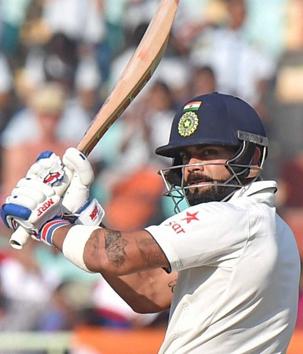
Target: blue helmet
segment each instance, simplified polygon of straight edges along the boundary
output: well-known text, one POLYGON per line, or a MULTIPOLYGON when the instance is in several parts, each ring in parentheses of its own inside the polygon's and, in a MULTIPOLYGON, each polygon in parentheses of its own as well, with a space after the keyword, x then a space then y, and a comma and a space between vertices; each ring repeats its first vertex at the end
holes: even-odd
POLYGON ((217 145, 233 147, 235 152, 234 156, 225 162, 225 166, 231 173, 231 178, 220 186, 227 186, 232 188, 232 193, 238 188, 251 181, 250 176, 250 172, 254 169, 258 171, 254 179, 258 178, 263 166, 267 153, 268 141, 264 127, 260 118, 255 110, 247 103, 240 98, 216 92, 196 97, 187 102, 176 114, 172 124, 170 136, 168 144, 160 147, 156 149, 156 153, 163 156, 174 158, 173 166, 167 169, 161 170, 160 173, 164 179, 170 196, 172 190, 176 191, 176 186, 180 186, 184 193, 182 174, 182 163, 181 154, 184 149, 191 146, 208 145, 217 145), (257 147, 260 151, 258 164, 252 163, 257 147))
POLYGON ((263 124, 260 118, 256 112, 249 104, 237 97, 232 96, 215 92, 193 98, 182 107, 176 114, 172 124, 169 143, 156 149, 156 153, 163 156, 177 158, 181 149, 191 146, 204 145, 208 144, 240 147, 244 140, 245 141, 262 146, 267 146, 268 142, 263 124))

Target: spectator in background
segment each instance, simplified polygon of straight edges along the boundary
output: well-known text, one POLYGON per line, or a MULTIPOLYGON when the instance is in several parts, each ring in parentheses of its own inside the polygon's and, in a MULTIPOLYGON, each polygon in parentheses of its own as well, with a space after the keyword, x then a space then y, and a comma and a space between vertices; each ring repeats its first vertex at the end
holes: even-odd
POLYGON ((303 141, 302 137, 303 127, 303 72, 302 68, 303 62, 303 0, 288 0, 288 7, 287 17, 289 25, 285 36, 286 40, 286 47, 279 61, 270 101, 271 109, 274 118, 271 125, 271 131, 273 143, 272 151, 274 152, 273 170, 275 174, 279 176, 279 191, 278 196, 281 211, 288 222, 293 228, 299 245, 303 248, 303 235, 302 231, 303 223, 303 196, 302 192, 303 188, 302 178, 303 168, 303 141))
POLYGON ((11 1, 0 0, 0 48, 3 53, 9 58, 10 63, 14 66, 18 63, 19 60, 18 56, 20 48, 20 33, 24 24, 29 4, 30 4, 31 0, 9 0, 11 1))
POLYGON ((104 17, 104 0, 52 0, 44 3, 42 14, 42 20, 53 35, 57 33, 62 33, 69 38, 77 43, 80 57, 84 56, 88 54, 95 57, 98 63, 100 72, 104 75, 104 80, 107 80, 111 52, 106 43, 106 29, 104 17))
POLYGON ((245 36, 249 42, 255 43, 257 47, 259 47, 274 58, 275 62, 279 57, 284 47, 284 40, 285 30, 288 26, 286 14, 286 11, 288 0, 246 0, 247 4, 247 10, 248 14, 246 23, 245 24, 245 36))
POLYGON ((131 120, 135 120, 133 122, 132 133, 129 131, 128 142, 132 140, 135 132, 140 123, 144 140, 148 150, 148 154, 146 162, 152 157, 154 158, 154 149, 160 144, 168 138, 168 134, 172 121, 174 112, 175 104, 174 98, 171 87, 161 80, 156 80, 151 83, 145 96, 141 98, 141 102, 128 114, 128 120, 131 126, 131 120), (141 111, 137 108, 141 105, 141 111))
POLYGON ((81 59, 76 72, 75 79, 75 90, 77 98, 79 104, 82 108, 89 116, 91 120, 95 115, 99 109, 102 104, 101 100, 100 89, 102 87, 103 81, 99 71, 97 62, 94 57, 90 56, 81 59))
POLYGON ((13 82, 12 74, 9 66, 5 56, 0 53, 0 132, 2 132, 9 120, 12 109, 11 103, 12 103, 13 82))
MULTIPOLYGON (((303 141, 302 137, 303 127, 303 35, 303 0, 288 0, 288 6, 287 18, 289 25, 285 34, 286 42, 286 46, 282 54, 278 63, 274 85, 271 97, 272 114, 274 118, 272 121, 272 137, 275 143, 277 160, 294 159, 296 155, 301 155, 303 151, 303 141)), ((302 159, 298 156, 298 162, 302 159)), ((282 167, 281 171, 285 168, 282 167)))
POLYGON ((51 33, 62 33, 78 42, 84 43, 88 45, 94 45, 100 42, 105 34, 103 14, 102 0, 93 0, 89 1, 85 0, 52 0, 44 2, 42 13, 42 21, 44 21, 51 33))
POLYGON ((280 192, 278 193, 279 203, 281 207, 288 208, 301 208, 303 211, 303 185, 302 181, 303 171, 303 151, 292 158, 287 159, 281 163, 279 176, 280 176, 279 182, 279 186, 280 192))
POLYGON ((211 67, 206 65, 207 66, 198 66, 193 68, 191 76, 189 91, 192 93, 188 96, 193 97, 213 92, 217 90, 217 86, 215 74, 212 68, 211 67))
POLYGON ((0 281, 3 299, 5 305, 3 314, 0 318, 0 331, 18 331, 35 330, 40 317, 49 301, 52 291, 51 285, 41 273, 38 264, 34 258, 31 250, 35 246, 33 242, 29 243, 22 253, 11 249, 6 251, 5 257, 1 260, 0 267, 0 281))
POLYGON ((159 167, 167 164, 169 159, 152 157, 152 152, 157 144, 167 140, 173 116, 173 111, 175 103, 170 88, 166 84, 161 81, 156 81, 151 84, 126 113, 124 119, 120 123, 123 127, 123 136, 121 136, 120 145, 121 149, 119 157, 115 161, 111 161, 111 166, 107 166, 107 169, 101 173, 96 184, 107 186, 108 198, 107 202, 105 206, 106 212, 107 224, 114 228, 120 228, 124 230, 135 230, 139 225, 144 226, 151 220, 155 220, 159 218, 161 212, 159 205, 163 190, 163 185, 160 177, 155 172, 159 167), (129 212, 126 216, 124 212, 125 205, 129 205, 129 212), (135 198, 136 202, 132 202, 135 198))
POLYGON ((76 70, 79 62, 78 42, 74 39, 61 32, 52 34, 45 44, 31 48, 26 56, 24 70, 26 76, 33 86, 41 85, 44 81, 55 81, 60 83, 69 91, 73 90, 76 70))
POLYGON ((263 54, 261 50, 256 48, 245 39, 244 32, 244 27, 247 14, 246 4, 246 0, 226 0, 228 16, 228 21, 225 26, 217 28, 208 27, 199 34, 193 42, 191 53, 191 60, 194 65, 211 65, 217 78, 218 90, 222 92, 238 96, 246 100, 258 110, 264 118, 264 112, 263 97, 266 92, 268 80, 272 77, 274 69, 274 64, 272 60, 263 54))
MULTIPOLYGON (((75 88, 63 86, 66 94, 66 102, 62 115, 62 119, 58 122, 56 134, 58 139, 61 141, 67 140, 76 145, 83 135, 95 114, 97 109, 101 105, 100 99, 97 95, 101 84, 101 78, 94 57, 87 57, 81 60, 73 76, 75 76, 75 88)), ((9 123, 1 136, 1 143, 4 148, 9 148, 21 143, 34 139, 39 136, 39 128, 34 115, 30 107, 30 98, 32 93, 39 89, 39 87, 50 83, 45 81, 45 77, 36 76, 28 67, 17 75, 16 86, 17 93, 22 107, 17 113, 12 116, 9 123), (35 77, 41 77, 36 80, 35 77)), ((61 84, 66 81, 64 72, 61 72, 62 76, 58 76, 56 80, 53 76, 51 82, 57 83, 61 84)), ((38 64, 37 72, 41 72, 41 66, 38 64)))
POLYGON ((3 155, 2 178, 3 183, 2 188, 2 194, 5 196, 7 192, 24 173, 27 169, 31 161, 35 159, 41 151, 48 150, 55 151, 60 156, 71 143, 67 141, 64 143, 58 140, 56 133, 57 129, 65 104, 65 98, 63 90, 58 84, 48 84, 41 88, 31 96, 30 103, 30 108, 36 121, 38 130, 38 135, 29 140, 12 147, 5 147, 3 155))

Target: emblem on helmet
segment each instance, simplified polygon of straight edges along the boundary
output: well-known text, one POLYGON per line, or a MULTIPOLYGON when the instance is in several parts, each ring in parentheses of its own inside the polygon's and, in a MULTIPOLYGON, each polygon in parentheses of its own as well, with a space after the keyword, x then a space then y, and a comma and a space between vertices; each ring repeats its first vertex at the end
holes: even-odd
POLYGON ((192 135, 197 129, 199 122, 199 120, 197 114, 193 112, 187 112, 183 114, 178 124, 178 131, 180 135, 180 136, 185 137, 192 135))

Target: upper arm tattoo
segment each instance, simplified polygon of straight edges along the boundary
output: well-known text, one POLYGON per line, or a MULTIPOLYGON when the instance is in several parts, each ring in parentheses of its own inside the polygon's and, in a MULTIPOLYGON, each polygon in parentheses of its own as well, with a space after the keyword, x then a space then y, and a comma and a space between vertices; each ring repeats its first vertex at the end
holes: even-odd
POLYGON ((109 262, 113 267, 120 271, 127 269, 146 269, 165 266, 167 261, 164 254, 152 237, 146 234, 138 233, 133 234, 129 233, 125 235, 123 232, 107 229, 103 229, 104 233, 104 251, 109 262))
POLYGON ((108 229, 103 231, 105 231, 105 251, 109 260, 114 266, 119 267, 123 265, 125 261, 126 257, 126 253, 125 248, 128 244, 127 240, 123 238, 121 233, 120 231, 108 230, 108 229))
POLYGON ((138 239, 137 242, 137 246, 143 260, 146 266, 156 266, 154 265, 162 266, 163 260, 164 255, 160 248, 152 238, 150 237, 151 238, 146 238, 138 239))

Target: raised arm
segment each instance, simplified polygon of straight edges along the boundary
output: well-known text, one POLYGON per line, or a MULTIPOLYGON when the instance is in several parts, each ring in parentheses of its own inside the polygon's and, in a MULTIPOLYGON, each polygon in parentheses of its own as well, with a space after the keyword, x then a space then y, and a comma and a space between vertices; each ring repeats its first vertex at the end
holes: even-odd
POLYGON ((115 275, 121 275, 130 274, 139 271, 147 270, 161 267, 169 270, 169 264, 163 252, 151 235, 145 230, 133 232, 125 232, 115 231, 104 228, 98 228, 93 231, 85 225, 73 226, 69 231, 69 227, 61 228, 54 234, 52 243, 60 250, 62 250, 67 233, 73 233, 73 236, 80 235, 87 238, 83 252, 83 260, 86 266, 90 271, 97 272, 106 272, 115 275))
POLYGON ((177 279, 177 273, 173 272, 169 274, 162 269, 158 268, 147 271, 143 271, 128 275, 116 277, 110 274, 102 273, 103 277, 116 292, 131 306, 133 310, 139 313, 150 313, 159 312, 168 309, 171 303, 174 289, 177 279))
MULTIPOLYGON (((100 272, 113 289, 137 312, 144 313, 158 312, 167 309, 170 305, 173 292, 173 288, 177 278, 177 273, 167 273, 163 268, 169 268, 168 262, 164 254, 158 245, 147 231, 142 231, 127 233, 102 228, 98 228, 92 232, 90 228, 86 226, 75 226, 71 228, 67 227, 59 228, 53 236, 53 243, 58 249, 62 251, 66 237, 76 237, 78 233, 87 238, 83 251, 83 261, 85 266, 89 271, 100 272)), ((81 259, 74 259, 73 263, 80 266, 77 262, 82 262, 81 259)))
POLYGON ((2 217, 7 226, 13 229, 20 223, 34 237, 56 247, 74 264, 87 271, 101 273, 109 283, 137 312, 153 312, 168 308, 170 304, 172 295, 172 285, 176 278, 176 274, 169 274, 164 269, 169 270, 169 264, 162 250, 150 234, 144 230, 129 233, 116 231, 99 226, 104 214, 103 209, 96 200, 88 202, 89 186, 92 180, 92 174, 90 166, 86 158, 74 149, 65 154, 66 164, 70 166, 71 183, 67 182, 59 158, 49 153, 43 153, 29 171, 25 178, 21 179, 2 207, 2 217), (64 210, 72 213, 73 223, 62 214, 64 210), (64 194, 64 183, 69 186, 64 194))

